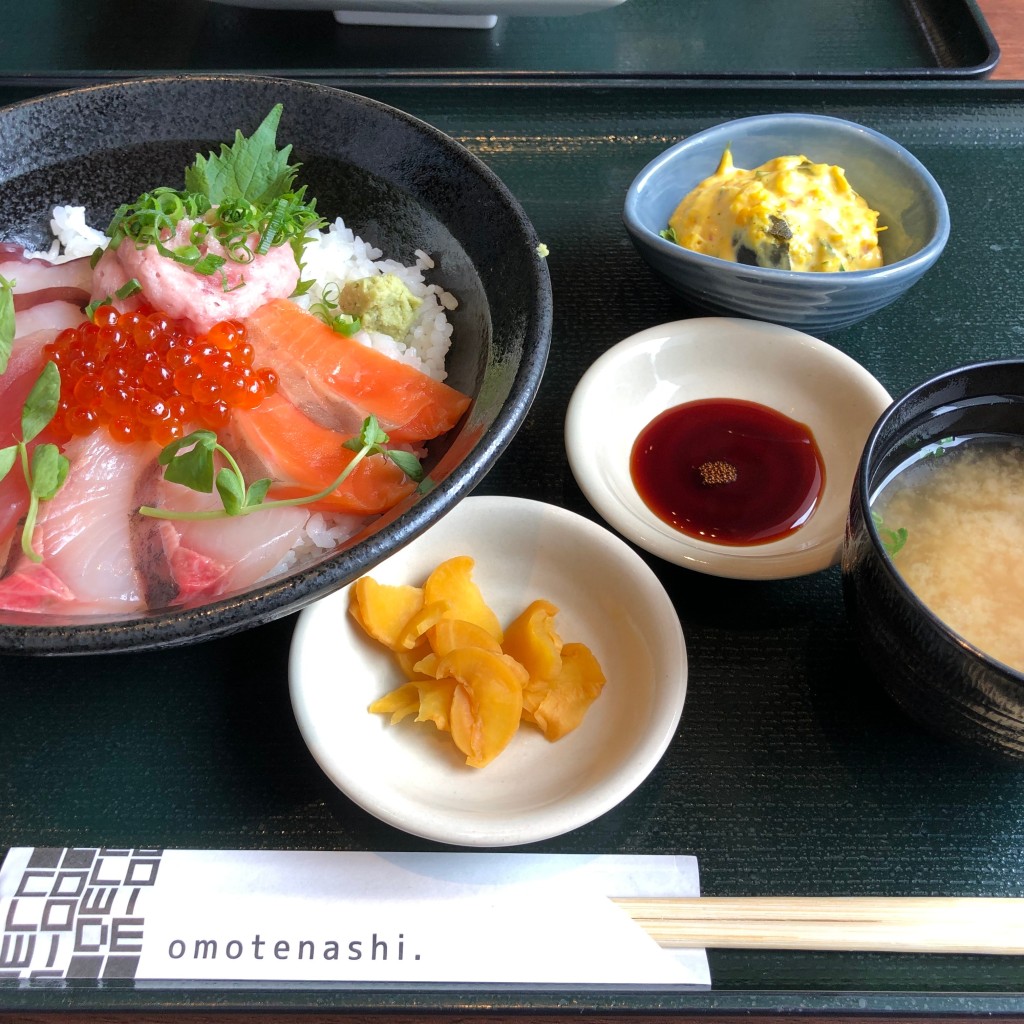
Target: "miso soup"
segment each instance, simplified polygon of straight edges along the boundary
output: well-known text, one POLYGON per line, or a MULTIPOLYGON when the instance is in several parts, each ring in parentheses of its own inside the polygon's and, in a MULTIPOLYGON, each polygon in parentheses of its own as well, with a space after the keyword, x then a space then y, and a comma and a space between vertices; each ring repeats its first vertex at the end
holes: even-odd
POLYGON ((872 503, 872 516, 901 576, 927 607, 968 642, 1017 671, 1024 672, 1024 445, 1000 439, 977 437, 934 446, 904 464, 884 482, 872 503))

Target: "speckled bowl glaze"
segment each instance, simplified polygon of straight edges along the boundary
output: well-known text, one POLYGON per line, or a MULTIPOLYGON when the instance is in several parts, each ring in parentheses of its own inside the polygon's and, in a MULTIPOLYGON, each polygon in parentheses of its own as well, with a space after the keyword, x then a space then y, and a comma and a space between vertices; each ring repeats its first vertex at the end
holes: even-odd
POLYGON ((799 113, 782 113, 733 120, 697 133, 673 145, 645 167, 629 187, 624 208, 624 224, 642 258, 679 295, 700 310, 716 314, 737 315, 781 324, 814 334, 825 333, 858 322, 899 298, 935 263, 947 242, 950 226, 947 204, 937 183, 924 166, 901 145, 870 128, 832 117, 799 113), (885 265, 877 269, 838 273, 800 272, 748 266, 690 251, 659 236, 677 205, 702 179, 713 174, 726 147, 730 147, 737 167, 753 168, 779 155, 804 154, 813 161, 843 166, 852 185, 880 215, 879 223, 887 228, 880 236, 885 265))
POLYGON ((0 613, 0 652, 35 654, 89 653, 182 644, 242 630, 290 613, 351 581, 428 528, 477 485, 520 427, 539 386, 548 353, 552 316, 549 278, 533 228, 507 187, 479 160, 442 132, 392 107, 333 88, 271 78, 184 76, 112 84, 55 94, 0 110, 0 238, 39 248, 48 244, 50 208, 59 204, 86 205, 89 222, 105 226, 117 205, 156 185, 180 183, 184 169, 195 157, 231 140, 237 127, 255 126, 277 101, 285 105, 277 139, 293 144, 293 159, 302 163, 301 178, 328 219, 343 215, 348 225, 391 255, 410 258, 417 247, 431 253, 437 266, 430 277, 458 296, 461 307, 452 315, 454 342, 448 357, 449 383, 475 398, 457 427, 430 447, 426 468, 438 485, 429 493, 403 503, 324 560, 255 589, 195 609, 161 611, 127 621, 12 619, 12 613, 0 613))
POLYGON ((989 657, 959 636, 928 610, 904 582, 886 552, 870 519, 870 501, 886 477, 914 451, 947 437, 985 433, 1024 439, 1024 361, 995 361, 955 369, 926 382, 896 401, 877 423, 865 447, 854 486, 842 560, 844 599, 863 654, 890 694, 907 713, 934 732, 1002 760, 1024 761, 1024 675, 989 657))

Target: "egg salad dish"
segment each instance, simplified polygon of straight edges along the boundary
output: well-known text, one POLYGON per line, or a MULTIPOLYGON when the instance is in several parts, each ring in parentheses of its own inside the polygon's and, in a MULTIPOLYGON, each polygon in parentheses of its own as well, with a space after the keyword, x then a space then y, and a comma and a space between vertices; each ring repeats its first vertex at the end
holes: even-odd
POLYGON ((836 272, 874 268, 882 265, 882 254, 878 244, 878 213, 851 187, 841 167, 814 163, 802 155, 779 156, 750 171, 734 166, 731 151, 726 149, 716 170, 683 199, 671 217, 663 236, 685 248, 729 261, 770 268, 799 271, 836 272))

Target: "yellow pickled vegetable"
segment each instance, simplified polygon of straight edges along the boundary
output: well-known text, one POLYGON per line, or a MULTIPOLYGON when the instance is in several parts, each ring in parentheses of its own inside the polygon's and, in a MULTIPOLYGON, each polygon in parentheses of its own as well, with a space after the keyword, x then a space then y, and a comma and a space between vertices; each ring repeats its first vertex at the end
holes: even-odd
POLYGON ((688 249, 733 262, 797 271, 832 272, 860 270, 882 266, 883 258, 878 242, 878 213, 851 187, 841 167, 813 162, 803 155, 780 156, 752 170, 734 167, 731 152, 727 148, 716 171, 685 196, 671 217, 665 236, 688 249))
POLYGON ((558 740, 580 724, 593 701, 600 695, 606 681, 597 659, 585 644, 569 643, 562 647, 560 671, 554 679, 535 683, 531 680, 524 692, 524 709, 528 707, 531 718, 550 741, 558 740))
POLYGON ((354 585, 350 608, 354 618, 371 635, 393 651, 407 681, 370 705, 369 712, 389 715, 393 725, 414 714, 416 722, 432 722, 439 730, 449 732, 470 767, 485 767, 507 747, 524 721, 537 726, 549 740, 557 740, 578 726, 606 682, 596 659, 583 643, 564 644, 555 627, 556 606, 546 600, 534 600, 505 630, 472 578, 474 560, 464 555, 444 561, 432 572, 422 588, 384 586, 365 576, 354 585))
POLYGON ((423 605, 423 589, 411 586, 394 586, 382 584, 367 576, 357 580, 351 591, 350 612, 369 635, 393 650, 401 650, 400 637, 412 616, 419 612, 423 605))
POLYGON ((467 758, 466 763, 473 767, 485 767, 506 747, 519 728, 522 712, 522 689, 528 677, 524 669, 510 657, 477 648, 463 648, 451 652, 442 659, 437 670, 439 678, 454 678, 457 682, 451 706, 451 731, 453 740, 467 758))
POLYGON ((498 618, 485 602, 476 583, 471 579, 475 561, 467 556, 459 556, 441 563, 429 576, 423 587, 424 603, 447 602, 449 608, 447 617, 477 624, 488 632, 500 643, 503 632, 498 618))
POLYGON ((526 669, 532 679, 553 679, 560 672, 562 642, 554 627, 554 619, 558 609, 548 601, 535 600, 509 626, 505 632, 503 650, 519 661, 526 669))

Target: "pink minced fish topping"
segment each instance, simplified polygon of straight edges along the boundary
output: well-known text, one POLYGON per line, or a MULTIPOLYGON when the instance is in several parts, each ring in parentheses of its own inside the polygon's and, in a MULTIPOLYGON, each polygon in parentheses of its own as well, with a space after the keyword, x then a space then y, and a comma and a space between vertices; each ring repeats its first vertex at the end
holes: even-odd
MULTIPOLYGON (((149 305, 165 312, 174 320, 187 320, 197 331, 206 332, 219 321, 244 318, 271 300, 290 296, 298 285, 300 270, 290 244, 277 246, 245 263, 229 259, 215 274, 207 275, 160 254, 153 245, 140 250, 128 239, 115 250, 107 249, 94 270, 92 297, 95 302, 114 294, 133 278, 138 281, 149 305)), ((174 235, 165 241, 165 246, 171 250, 188 244, 193 221, 181 220, 174 235)), ((209 236, 199 248, 204 253, 227 256, 225 249, 214 237, 209 236)), ((252 236, 250 246, 254 251, 259 238, 252 236)), ((118 303, 124 309, 129 303, 118 303)))

